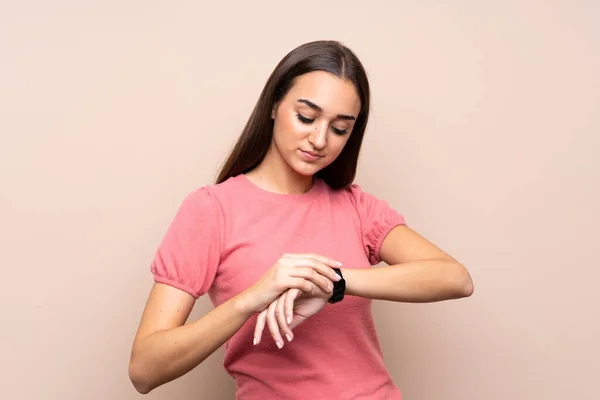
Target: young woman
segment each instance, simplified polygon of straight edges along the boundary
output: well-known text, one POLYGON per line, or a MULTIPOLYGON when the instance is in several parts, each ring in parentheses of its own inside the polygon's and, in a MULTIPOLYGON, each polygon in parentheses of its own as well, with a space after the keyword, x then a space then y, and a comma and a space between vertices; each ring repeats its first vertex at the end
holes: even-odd
POLYGON ((317 41, 297 47, 280 62, 268 80, 242 134, 219 175, 216 183, 194 190, 184 200, 157 251, 151 269, 155 280, 132 348, 129 376, 138 392, 146 393, 189 372, 221 346, 226 345, 224 368, 237 382, 237 399, 359 399, 380 400, 401 399, 400 392, 385 368, 371 312, 372 299, 402 302, 431 302, 470 296, 474 286, 464 266, 407 226, 402 215, 387 204, 353 184, 359 153, 368 118, 370 93, 366 72, 354 53, 339 42, 317 41), (215 308, 196 321, 186 323, 197 297, 208 294, 215 308), (387 266, 371 268, 383 261, 387 266))

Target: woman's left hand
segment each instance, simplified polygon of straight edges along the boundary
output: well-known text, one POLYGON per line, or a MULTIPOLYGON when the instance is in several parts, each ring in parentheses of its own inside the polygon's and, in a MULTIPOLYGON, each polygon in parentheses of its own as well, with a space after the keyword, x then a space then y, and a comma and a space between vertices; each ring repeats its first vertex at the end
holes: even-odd
POLYGON ((298 289, 290 289, 282 294, 279 298, 273 301, 266 310, 262 311, 258 316, 255 329, 254 340, 255 345, 260 343, 265 324, 268 324, 269 330, 279 349, 285 345, 281 334, 285 335, 289 342, 294 338, 292 330, 306 320, 321 311, 327 303, 332 293, 326 293, 314 284, 314 295, 307 294, 298 289))

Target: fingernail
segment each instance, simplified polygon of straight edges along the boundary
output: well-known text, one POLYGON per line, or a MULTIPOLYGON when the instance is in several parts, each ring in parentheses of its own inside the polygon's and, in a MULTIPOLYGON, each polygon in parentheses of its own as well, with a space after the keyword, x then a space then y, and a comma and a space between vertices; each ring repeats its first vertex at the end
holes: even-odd
POLYGON ((292 339, 291 335, 287 334, 286 333, 286 337, 290 343, 292 340, 292 339))
POLYGON ((338 274, 336 272, 336 276, 338 279, 338 281, 342 279, 342 277, 338 274))
POLYGON ((291 325, 292 319, 292 318, 288 316, 287 319, 288 326, 290 323, 291 325))
POLYGON ((332 292, 333 288, 333 286, 329 284, 328 284, 327 288, 328 286, 328 292, 332 292))
POLYGON ((279 349, 281 349, 283 346, 281 342, 277 341, 276 344, 279 349))
POLYGON ((341 262, 337 261, 336 262, 337 266, 340 267, 343 265, 341 262))
POLYGON ((254 338, 253 341, 253 345, 256 345, 257 343, 257 338, 254 338))

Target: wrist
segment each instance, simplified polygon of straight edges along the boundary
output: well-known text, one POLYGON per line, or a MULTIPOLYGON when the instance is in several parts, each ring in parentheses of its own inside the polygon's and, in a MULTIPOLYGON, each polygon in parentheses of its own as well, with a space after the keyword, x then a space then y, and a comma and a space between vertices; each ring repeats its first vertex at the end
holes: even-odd
POLYGON ((248 300, 248 296, 245 291, 235 296, 231 299, 231 303, 234 310, 236 314, 241 316, 245 318, 249 318, 257 312, 253 308, 250 301, 248 300))
POLYGON ((361 281, 360 275, 363 271, 363 269, 354 269, 340 268, 345 281, 345 295, 351 295, 356 296, 360 291, 358 285, 361 281))

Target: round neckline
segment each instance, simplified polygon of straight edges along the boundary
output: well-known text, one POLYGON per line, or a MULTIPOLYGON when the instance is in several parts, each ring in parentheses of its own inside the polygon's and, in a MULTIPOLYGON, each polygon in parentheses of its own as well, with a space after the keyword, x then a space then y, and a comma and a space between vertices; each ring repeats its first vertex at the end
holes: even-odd
POLYGON ((278 193, 267 190, 260 187, 251 181, 243 172, 235 177, 238 181, 249 189, 252 193, 265 199, 269 199, 279 201, 310 201, 318 197, 322 190, 324 183, 321 179, 315 178, 312 186, 306 193, 278 193))

